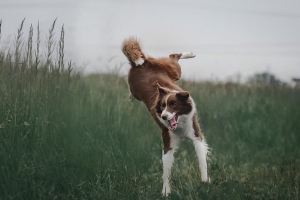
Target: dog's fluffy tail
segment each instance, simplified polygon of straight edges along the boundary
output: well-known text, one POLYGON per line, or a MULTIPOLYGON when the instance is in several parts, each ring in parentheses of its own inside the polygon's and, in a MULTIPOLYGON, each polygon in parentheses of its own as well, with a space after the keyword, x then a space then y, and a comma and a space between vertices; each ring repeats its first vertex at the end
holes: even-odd
POLYGON ((122 51, 124 54, 128 59, 131 64, 132 68, 134 66, 142 65, 144 62, 145 56, 140 47, 138 40, 134 37, 129 37, 123 41, 122 47, 122 51))

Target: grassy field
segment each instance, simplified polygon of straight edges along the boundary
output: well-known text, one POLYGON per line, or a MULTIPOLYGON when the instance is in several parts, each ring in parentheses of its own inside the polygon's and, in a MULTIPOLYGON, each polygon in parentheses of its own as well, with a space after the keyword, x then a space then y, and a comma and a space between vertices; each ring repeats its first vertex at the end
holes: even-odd
MULTIPOLYGON (((126 78, 111 74, 105 74, 82 77, 73 73, 71 63, 64 63, 63 46, 63 28, 58 42, 55 46, 49 29, 45 62, 39 59, 39 33, 36 44, 32 44, 32 35, 25 42, 22 38, 22 28, 20 27, 15 43, 14 53, 4 52, 0 53, 0 199, 165 199, 161 196, 162 178, 162 144, 160 131, 151 118, 144 105, 137 101, 129 103, 126 78)), ((299 199, 300 171, 300 90, 284 87, 274 87, 229 83, 191 82, 182 80, 177 83, 190 92, 196 103, 202 129, 211 150, 208 170, 212 181, 209 185, 201 183, 196 156, 192 144, 187 140, 183 142, 175 155, 175 163, 172 170, 171 182, 172 194, 168 199, 299 199)))

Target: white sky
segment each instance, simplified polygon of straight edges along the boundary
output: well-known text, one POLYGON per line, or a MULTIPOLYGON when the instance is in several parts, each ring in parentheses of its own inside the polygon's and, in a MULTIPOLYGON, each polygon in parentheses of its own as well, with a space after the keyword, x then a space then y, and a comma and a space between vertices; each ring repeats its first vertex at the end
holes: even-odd
MULTIPOLYGON (((192 0, 188 1, 178 0, 146 0, 142 1, 134 0, 101 0, 71 1, 45 0, 41 1, 31 0, 24 1, 20 0, 0 0, 0 19, 2 19, 2 47, 8 38, 12 40, 23 18, 26 17, 24 28, 24 37, 26 37, 31 23, 35 29, 39 20, 43 46, 47 33, 55 18, 57 17, 56 34, 59 38, 60 27, 64 24, 65 28, 65 42, 66 58, 71 59, 79 65, 86 64, 86 72, 99 72, 114 68, 120 63, 128 62, 120 49, 123 39, 133 35, 138 37, 141 41, 144 52, 149 56, 158 57, 167 56, 172 53, 178 53, 186 51, 193 51, 197 56, 193 59, 180 61, 184 78, 207 80, 215 79, 224 80, 238 73, 245 77, 261 72, 267 71, 274 74, 282 80, 290 82, 291 78, 300 76, 300 0, 253 0, 249 1, 231 0, 192 0)), ((122 68, 125 74, 128 69, 127 65, 122 68)))

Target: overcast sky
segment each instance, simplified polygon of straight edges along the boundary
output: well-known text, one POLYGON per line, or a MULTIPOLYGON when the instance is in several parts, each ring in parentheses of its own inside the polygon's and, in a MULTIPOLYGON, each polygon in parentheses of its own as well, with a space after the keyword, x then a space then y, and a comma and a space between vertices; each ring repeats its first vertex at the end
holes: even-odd
MULTIPOLYGON (((5 41, 13 39, 22 20, 26 17, 24 28, 24 36, 25 38, 31 24, 36 28, 39 20, 43 46, 47 33, 56 17, 56 34, 59 38, 60 27, 64 24, 65 30, 65 42, 66 58, 71 59, 79 65, 86 65, 86 72, 99 72, 112 69, 120 64, 128 62, 120 49, 122 41, 129 36, 136 36, 140 39, 144 53, 149 56, 158 57, 167 56, 172 53, 178 53, 186 51, 193 51, 197 56, 193 59, 180 61, 184 77, 199 80, 225 80, 239 73, 245 78, 253 74, 267 71, 275 75, 282 80, 290 82, 291 78, 300 76, 300 0, 253 0, 249 1, 231 0, 184 0, 128 0, 88 0, 84 1, 74 0, 61 1, 55 0, 0 0, 0 19, 2 19, 2 37, 1 42, 3 47, 5 41)), ((129 66, 125 65, 122 70, 125 74, 129 66)))

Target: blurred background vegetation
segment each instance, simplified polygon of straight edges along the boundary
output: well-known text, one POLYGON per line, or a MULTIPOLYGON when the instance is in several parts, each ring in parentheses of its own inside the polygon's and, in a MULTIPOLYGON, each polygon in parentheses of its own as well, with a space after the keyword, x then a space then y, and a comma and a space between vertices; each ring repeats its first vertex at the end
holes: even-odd
MULTIPOLYGON (((23 21, 15 37, 13 48, 0 52, 0 199, 160 199, 162 167, 161 158, 162 151, 161 133, 142 103, 137 101, 129 103, 126 78, 115 72, 82 76, 81 73, 72 71, 72 62, 64 61, 64 27, 61 28, 59 40, 55 41, 54 36, 55 20, 47 35, 45 56, 39 51, 41 40, 38 27, 31 27, 28 39, 22 37, 23 21), (34 29, 38 38, 32 38, 34 29)), ((195 82, 181 79, 178 84, 185 90, 190 92, 196 103, 202 129, 211 150, 209 165, 209 174, 212 180, 211 184, 201 184, 195 151, 190 142, 185 140, 177 152, 171 178, 172 193, 169 199, 299 199, 300 169, 299 150, 300 138, 300 90, 282 82, 270 73, 254 74, 247 83, 233 82, 195 82)))

